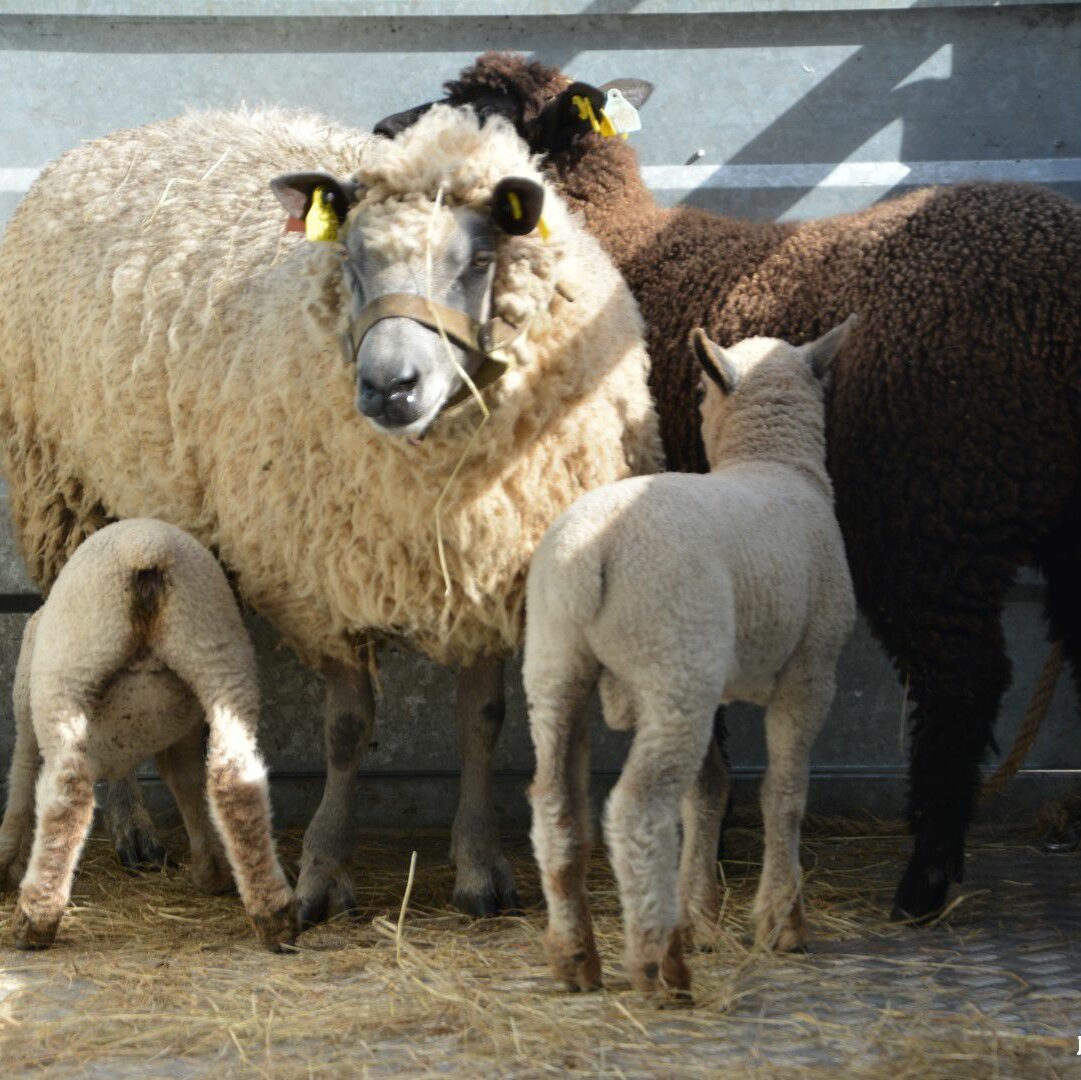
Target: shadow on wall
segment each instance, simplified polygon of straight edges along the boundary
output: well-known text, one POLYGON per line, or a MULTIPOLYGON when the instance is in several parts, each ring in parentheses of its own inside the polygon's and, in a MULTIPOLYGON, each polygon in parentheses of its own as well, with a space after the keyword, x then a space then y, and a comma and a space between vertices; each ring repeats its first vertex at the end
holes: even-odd
MULTIPOLYGON (((750 112, 767 111, 815 73, 810 65, 823 62, 821 50, 849 45, 855 50, 770 122, 766 122, 700 187, 673 200, 763 219, 800 218, 856 208, 911 187, 970 178, 970 170, 949 163, 1002 162, 1008 176, 1048 183, 1061 176, 1044 166, 1028 167, 1026 161, 1081 157, 1075 117, 1081 105, 1081 9, 1077 5, 1003 9, 945 10, 934 0, 918 0, 911 7, 939 9, 924 16, 909 11, 819 19, 816 27, 807 19, 775 20, 782 32, 766 37, 733 21, 730 55, 739 60, 742 49, 759 48, 767 63, 748 66, 753 87, 744 82, 737 64, 714 79, 718 104, 730 79, 728 109, 742 95, 750 112), (867 163, 843 176, 836 174, 837 162, 867 163), (1046 51, 1052 37, 1061 43, 1053 57, 1046 51), (753 196, 737 194, 745 184, 754 189, 753 196)), ((1081 197, 1081 177, 1054 185, 1075 197, 1081 197)), ((702 124, 705 145, 719 132, 702 124)), ((699 47, 722 47, 709 33, 699 47)), ((742 125, 759 127, 752 118, 742 125)))

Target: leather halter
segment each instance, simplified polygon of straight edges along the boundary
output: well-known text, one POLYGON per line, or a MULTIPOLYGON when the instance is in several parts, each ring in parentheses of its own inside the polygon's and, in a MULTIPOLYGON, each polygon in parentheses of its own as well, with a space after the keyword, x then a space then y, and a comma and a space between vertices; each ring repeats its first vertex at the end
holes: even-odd
MULTIPOLYGON (((490 386, 502 376, 512 362, 499 353, 520 336, 523 330, 496 316, 483 324, 459 310, 411 293, 388 293, 370 302, 352 319, 340 338, 343 360, 348 364, 354 363, 365 335, 380 321, 390 318, 409 318, 439 334, 440 326, 449 339, 480 361, 471 378, 478 391, 490 386)), ((471 398, 473 392, 465 384, 443 404, 441 413, 471 398)))

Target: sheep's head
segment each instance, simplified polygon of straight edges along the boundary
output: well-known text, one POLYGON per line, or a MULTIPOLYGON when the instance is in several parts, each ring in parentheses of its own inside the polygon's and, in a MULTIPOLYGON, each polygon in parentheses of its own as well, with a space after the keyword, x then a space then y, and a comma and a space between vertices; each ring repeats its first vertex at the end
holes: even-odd
POLYGON ((704 373, 705 395, 702 406, 702 427, 703 441, 709 452, 719 446, 721 433, 731 412, 743 402, 752 410, 764 403, 767 408, 775 405, 778 392, 821 404, 822 398, 821 384, 857 320, 854 313, 843 322, 812 342, 797 346, 780 339, 765 337, 746 338, 727 348, 720 347, 699 327, 690 333, 690 346, 704 373))
POLYGON ((345 276, 351 304, 349 328, 343 339, 346 360, 356 363, 357 408, 382 433, 421 438, 443 410, 471 395, 470 383, 483 387, 502 372, 500 348, 515 340, 529 316, 530 298, 516 297, 501 306, 495 301, 515 262, 530 261, 529 246, 544 245, 536 233, 546 195, 525 148, 506 124, 483 128, 477 118, 454 109, 433 110, 402 139, 373 152, 354 179, 346 183, 322 174, 294 174, 271 185, 294 217, 310 206, 315 189, 323 188, 322 197, 338 214, 345 276))
MULTIPOLYGON (((557 154, 572 145, 581 137, 594 132, 610 91, 618 91, 636 108, 644 104, 652 92, 652 84, 640 79, 617 79, 598 87, 571 79, 560 71, 516 54, 492 52, 482 55, 456 79, 446 82, 443 103, 458 107, 469 107, 483 121, 496 115, 509 120, 535 153, 557 154)), ((411 126, 436 103, 428 102, 386 117, 374 126, 374 133, 393 138, 411 126)))

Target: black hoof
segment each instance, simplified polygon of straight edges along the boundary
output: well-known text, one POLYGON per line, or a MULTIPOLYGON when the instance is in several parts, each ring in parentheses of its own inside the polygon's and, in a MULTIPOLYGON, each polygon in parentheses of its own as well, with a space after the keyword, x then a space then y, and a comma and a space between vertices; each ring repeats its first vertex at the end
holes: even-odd
POLYGON ((344 876, 340 876, 320 893, 301 902, 297 912, 301 931, 328 920, 332 914, 354 919, 358 914, 357 900, 351 881, 344 876))
POLYGON ((1039 846, 1042 851, 1052 854, 1070 853, 1081 847, 1081 829, 1076 823, 1069 823, 1064 828, 1050 827, 1039 840, 1039 846))
POLYGON ((943 868, 927 865, 913 858, 898 886, 890 918, 894 921, 907 922, 917 925, 922 925, 934 919, 944 909, 949 886, 949 875, 943 868))
POLYGON ((298 918, 301 931, 326 921, 329 913, 329 895, 325 892, 318 896, 305 901, 300 904, 298 910, 298 918))
POLYGON ((502 893, 498 892, 494 887, 475 892, 456 890, 452 898, 452 904, 459 911, 478 918, 493 917, 499 915, 516 916, 522 914, 521 903, 516 889, 512 888, 502 893))
POLYGON ((153 835, 134 831, 126 834, 116 845, 116 854, 122 866, 132 872, 145 869, 160 869, 168 865, 168 854, 153 835))

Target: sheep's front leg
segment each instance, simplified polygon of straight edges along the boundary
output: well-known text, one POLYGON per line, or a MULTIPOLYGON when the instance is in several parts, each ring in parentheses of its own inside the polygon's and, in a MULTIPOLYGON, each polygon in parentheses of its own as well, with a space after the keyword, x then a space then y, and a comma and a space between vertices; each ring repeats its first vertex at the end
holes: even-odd
POLYGON ((230 892, 234 884, 229 862, 209 816, 207 800, 205 730, 200 711, 198 719, 188 734, 155 757, 158 771, 174 796, 188 835, 192 858, 192 875, 198 887, 211 894, 230 892))
POLYGON ((780 680, 765 715, 768 762, 761 792, 764 832, 763 867, 754 905, 757 944, 783 951, 797 949, 805 942, 806 930, 801 893, 801 869, 799 859, 800 830, 805 808, 809 779, 811 747, 827 715, 834 693, 833 660, 810 665, 793 664, 780 680))
POLYGON ((484 916, 518 909, 520 904, 511 868, 501 851, 498 821, 494 804, 491 763, 504 718, 504 673, 502 660, 485 659, 459 673, 457 687, 456 711, 462 762, 460 797, 452 831, 451 860, 457 870, 453 899, 454 906, 469 914, 484 916))
POLYGON ((13 921, 15 945, 22 950, 48 948, 53 942, 70 895, 75 869, 92 822, 94 809, 93 780, 87 761, 79 747, 85 737, 87 717, 83 708, 72 704, 63 717, 48 717, 46 723, 57 726, 59 745, 48 754, 38 779, 36 794, 38 818, 28 869, 23 879, 13 921))
POLYGON ((355 669, 329 659, 323 666, 326 683, 325 716, 325 739, 327 778, 321 803, 305 834, 297 892, 302 926, 324 921, 334 910, 352 914, 356 908, 355 892, 345 865, 351 856, 355 839, 354 819, 359 767, 370 748, 374 724, 374 698, 367 668, 355 669))
POLYGON ((104 810, 104 823, 112 839, 118 859, 125 868, 133 871, 143 867, 160 867, 166 864, 167 855, 157 836, 145 804, 137 777, 133 773, 107 783, 104 810))
POLYGON ((622 774, 609 799, 605 815, 605 830, 622 900, 626 941, 626 961, 629 978, 636 988, 650 993, 661 987, 677 998, 689 997, 690 974, 684 961, 678 890, 679 848, 677 825, 681 802, 700 769, 711 737, 714 703, 685 700, 659 692, 642 693, 637 732, 622 774))
POLYGON ((683 839, 680 868, 680 895, 682 914, 681 928, 685 945, 706 945, 717 928, 719 916, 719 891, 717 877, 717 855, 729 791, 729 776, 717 739, 711 739, 696 778, 682 800, 683 839))
POLYGON ((585 709, 592 683, 553 686, 549 680, 537 679, 530 695, 530 723, 537 763, 530 795, 533 811, 532 839, 548 910, 546 949, 553 975, 572 991, 593 991, 602 987, 601 966, 593 931, 586 886, 591 839, 588 796, 589 774, 589 728, 585 709))

